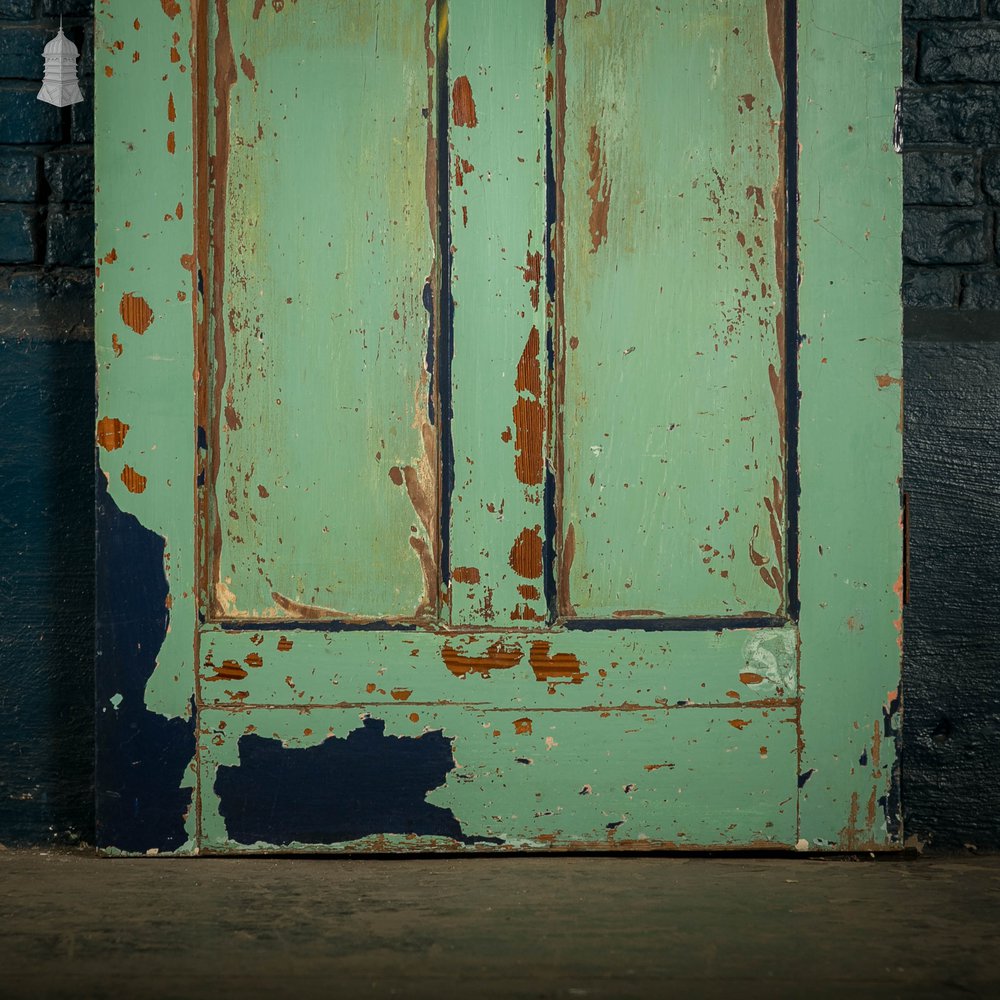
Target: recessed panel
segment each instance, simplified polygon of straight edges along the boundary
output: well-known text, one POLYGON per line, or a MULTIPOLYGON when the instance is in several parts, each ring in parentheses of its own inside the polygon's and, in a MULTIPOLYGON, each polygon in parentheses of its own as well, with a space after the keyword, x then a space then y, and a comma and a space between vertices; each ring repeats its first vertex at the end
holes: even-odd
POLYGON ((565 114, 556 131, 565 155, 559 183, 563 217, 561 325, 564 356, 562 612, 583 617, 626 619, 780 613, 785 601, 784 343, 783 4, 758 0, 664 0, 660 4, 607 0, 590 10, 583 4, 568 5, 557 64, 565 114))
POLYGON ((274 617, 364 620, 425 618, 436 608, 436 436, 428 403, 427 349, 434 264, 433 151, 430 135, 433 61, 427 54, 435 36, 423 5, 317 0, 307 3, 218 5, 209 18, 214 51, 211 133, 213 273, 211 334, 214 422, 214 612, 224 617, 274 617))

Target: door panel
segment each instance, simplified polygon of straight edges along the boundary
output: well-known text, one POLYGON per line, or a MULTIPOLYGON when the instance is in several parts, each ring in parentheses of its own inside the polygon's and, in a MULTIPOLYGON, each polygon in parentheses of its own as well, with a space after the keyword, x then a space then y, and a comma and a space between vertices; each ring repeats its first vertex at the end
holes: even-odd
POLYGON ((565 21, 565 164, 559 181, 565 206, 562 314, 565 337, 564 440, 565 614, 606 619, 780 613, 786 604, 784 323, 783 20, 779 4, 748 0, 714 4, 685 0, 653 4, 606 0, 598 13, 570 3, 565 21))
POLYGON ((796 733, 794 709, 720 707, 688 710, 632 707, 578 715, 555 711, 433 705, 388 708, 373 718, 353 708, 316 710, 306 718, 292 710, 248 710, 238 714, 206 712, 204 766, 211 779, 202 820, 204 850, 232 852, 251 848, 308 849, 334 842, 349 850, 376 850, 596 848, 771 846, 794 841, 795 822, 794 768, 796 733), (592 747, 612 729, 620 734, 596 767, 592 747), (274 790, 265 798, 258 791, 264 787, 274 790))
POLYGON ((726 847, 880 850, 900 845, 897 756, 901 582, 899 512, 899 163, 890 145, 899 48, 898 11, 873 3, 575 0, 258 3, 194 0, 153 10, 139 0, 107 0, 98 11, 97 163, 99 424, 98 843, 107 853, 298 850, 465 850, 726 847))
POLYGON ((219 105, 213 120, 212 270, 215 278, 210 340, 214 346, 211 403, 214 560, 213 614, 236 618, 410 619, 436 613, 436 438, 429 426, 425 286, 434 279, 434 233, 426 199, 428 93, 423 11, 412 3, 394 11, 361 0, 283 6, 231 4, 211 8, 209 34, 216 39, 212 76, 219 105))

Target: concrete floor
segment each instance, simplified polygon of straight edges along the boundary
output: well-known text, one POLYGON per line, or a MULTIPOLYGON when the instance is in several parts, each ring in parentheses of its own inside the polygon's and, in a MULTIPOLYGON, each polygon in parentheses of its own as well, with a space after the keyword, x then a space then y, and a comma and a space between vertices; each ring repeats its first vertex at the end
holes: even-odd
POLYGON ((801 858, 550 857, 434 859, 285 859, 101 860, 80 854, 0 852, 0 997, 219 998, 236 997, 645 997, 895 997, 1000 996, 1000 858, 928 860, 812 860, 801 858))

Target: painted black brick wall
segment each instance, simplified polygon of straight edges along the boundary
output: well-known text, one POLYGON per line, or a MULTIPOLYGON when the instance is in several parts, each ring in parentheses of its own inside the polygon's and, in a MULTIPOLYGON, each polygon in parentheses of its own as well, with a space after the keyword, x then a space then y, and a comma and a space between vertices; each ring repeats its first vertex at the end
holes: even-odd
POLYGON ((92 771, 93 747, 93 413, 94 409, 93 300, 93 32, 93 0, 0 0, 0 426, 4 427, 0 455, 0 845, 93 842, 92 771), (66 34, 82 52, 79 66, 84 103, 58 110, 36 99, 43 67, 42 48, 58 28, 61 13, 66 34))
POLYGON ((940 848, 1000 849, 1000 563, 1000 112, 1000 0, 903 0, 904 38, 903 70, 905 385, 904 479, 909 501, 910 603, 905 612, 903 789, 907 834, 940 848))
MULTIPOLYGON (((904 0, 904 275, 906 382, 905 466, 910 505, 911 598, 905 617, 903 784, 907 834, 917 842, 943 847, 1000 848, 1000 487, 1000 59, 1000 0, 904 0)), ((92 841, 93 532, 92 167, 92 0, 0 0, 0 409, 4 431, 0 448, 0 774, 0 845, 92 841), (67 33, 80 48, 84 103, 61 111, 37 101, 42 48, 63 13, 67 33)))
POLYGON ((1000 0, 904 0, 905 42, 903 63, 906 88, 904 96, 904 302, 909 307, 1000 310, 1000 271, 998 267, 1000 195, 1000 37, 1000 0))
POLYGON ((0 338, 34 337, 54 340, 91 339, 93 323, 93 41, 92 22, 93 0, 0 0, 0 338), (79 70, 85 102, 60 110, 36 99, 43 67, 42 49, 58 28, 60 15, 64 15, 64 31, 80 50, 79 70))

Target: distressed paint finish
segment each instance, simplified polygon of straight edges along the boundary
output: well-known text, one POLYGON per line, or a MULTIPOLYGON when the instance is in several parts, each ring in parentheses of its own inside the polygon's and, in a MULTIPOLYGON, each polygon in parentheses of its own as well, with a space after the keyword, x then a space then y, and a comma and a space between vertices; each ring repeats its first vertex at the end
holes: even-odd
POLYGON ((900 283, 901 166, 892 144, 894 90, 900 83, 900 21, 898 4, 846 0, 832 9, 817 0, 801 4, 799 44, 800 126, 800 449, 801 488, 800 539, 802 746, 800 828, 803 847, 849 850, 876 848, 901 841, 897 740, 900 723, 900 654, 902 646, 902 565, 900 513, 902 382, 900 283))
POLYGON ((596 12, 570 2, 563 22, 565 95, 563 195, 564 479, 564 575, 562 613, 593 618, 780 613, 785 606, 783 311, 782 42, 784 27, 778 5, 749 0, 721 4, 687 0, 650 4, 605 0, 596 12))
POLYGON ((494 699, 498 706, 514 705, 577 710, 620 706, 681 707, 689 704, 736 707, 746 703, 782 702, 796 699, 796 634, 794 628, 663 632, 601 630, 592 632, 546 631, 454 633, 364 631, 341 633, 273 630, 238 633, 214 626, 202 635, 201 691, 204 704, 234 707, 281 705, 308 708, 325 705, 460 704, 480 706, 494 699))
MULTIPOLYGON (((494 65, 481 46, 505 46, 507 34, 485 30, 489 6, 452 2, 455 18, 481 11, 449 39, 431 4, 413 16, 420 44, 380 6, 374 38, 363 15, 344 30, 356 43, 344 59, 386 59, 396 90, 357 106, 371 116, 400 101, 420 120, 396 120, 399 190, 380 187, 365 209, 384 222, 419 162, 421 185, 398 238, 420 253, 411 261, 391 241, 361 250, 409 269, 367 286, 372 302, 404 283, 417 292, 404 338, 387 343, 367 374, 393 396, 362 407, 367 422, 401 416, 391 485, 411 505, 413 476, 430 483, 407 514, 389 581, 408 601, 353 606, 309 599, 270 606, 277 617, 245 622, 208 619, 216 532, 206 494, 227 463, 254 459, 236 438, 257 419, 228 380, 247 363, 217 305, 245 294, 226 261, 241 259, 249 289, 262 245, 233 235, 256 217, 234 207, 272 166, 260 151, 252 161, 219 138, 250 135, 251 110, 266 102, 279 135, 300 111, 273 109, 297 69, 278 58, 306 4, 241 5, 241 34, 234 31, 236 3, 149 6, 136 0, 100 4, 98 52, 113 72, 97 75, 99 470, 107 488, 99 532, 103 601, 98 711, 117 721, 103 729, 97 767, 105 851, 641 849, 687 847, 878 849, 899 844, 894 773, 899 665, 898 164, 891 153, 892 89, 899 71, 896 14, 888 5, 799 3, 801 383, 799 621, 743 622, 723 604, 700 604, 715 620, 634 616, 590 629, 582 614, 551 626, 514 617, 509 578, 496 591, 508 620, 486 620, 480 611, 484 571, 502 573, 525 526, 495 522, 481 563, 455 555, 476 545, 479 496, 498 489, 531 509, 513 441, 474 467, 467 508, 452 507, 451 591, 455 628, 431 619, 439 553, 436 449, 449 441, 436 407, 450 399, 454 453, 476 457, 465 424, 499 436, 498 417, 533 397, 534 375, 519 372, 536 307, 524 272, 462 258, 491 251, 491 230, 473 227, 473 207, 507 226, 541 210, 540 232, 554 235, 554 396, 546 397, 546 367, 537 372, 550 436, 545 456, 568 480, 556 489, 556 581, 576 605, 570 555, 573 463, 593 460, 571 389, 584 346, 579 309, 599 290, 615 308, 608 253, 627 230, 642 232, 647 212, 620 213, 629 146, 735 123, 761 139, 762 153, 732 167, 779 177, 780 83, 762 12, 745 6, 748 41, 718 47, 720 68, 752 65, 773 99, 766 129, 751 118, 763 108, 753 88, 700 89, 701 102, 667 102, 684 127, 667 118, 615 143, 613 129, 640 98, 624 92, 619 107, 572 119, 609 91, 583 84, 613 65, 581 62, 579 39, 639 10, 619 2, 555 5, 554 44, 494 65), (449 339, 435 328, 428 354, 426 302, 441 322, 443 256, 432 253, 441 190, 436 148, 447 148, 454 272, 454 384, 433 385, 450 367, 434 350, 449 339), (534 130, 552 119, 552 173, 537 135, 479 139, 490 118, 516 112, 480 85, 492 74, 517 87, 518 112, 534 130), (474 141, 487 162, 524 141, 539 157, 471 188, 474 141), (481 374, 462 351, 482 351, 489 388, 481 400, 469 388, 481 374), (492 281, 507 297, 495 326, 481 286, 492 281), (277 43, 257 51, 250 43, 264 18, 277 43), (411 616, 419 606, 427 618, 400 628, 367 619, 411 616), (139 61, 118 60, 115 42, 127 38, 139 61), (435 79, 446 48, 451 61, 445 87, 435 79), (483 321, 463 328, 462 309, 476 307, 483 321), (448 140, 437 146, 439 111, 447 112, 448 140), (245 426, 226 432, 226 405, 245 426)), ((775 290, 753 335, 742 331, 737 358, 766 375, 745 383, 777 436, 745 448, 744 464, 781 461, 780 427, 768 370, 781 355, 775 290)), ((734 282, 747 268, 719 256, 739 234, 710 217, 708 255, 688 283, 734 282)), ((781 535, 789 518, 771 491, 748 558, 770 603, 731 610, 785 611, 781 597, 752 558, 772 536, 769 500, 781 535)), ((587 412, 624 413, 622 379, 588 388, 587 412)), ((717 585, 702 552, 676 593, 686 600, 717 585)), ((330 481, 329 507, 350 496, 376 516, 378 490, 330 481)), ((663 7, 678 24, 697 13, 712 31, 720 27, 718 3, 663 7)), ((767 188, 754 233, 773 238, 781 198, 767 188)), ((653 43, 626 38, 621 58, 648 74, 653 43)), ((330 463, 329 427, 308 426, 311 459, 330 463)), ((708 491, 714 468, 693 451, 677 458, 708 491)), ((336 296, 331 276, 302 278, 301 295, 336 296)), ((780 285, 778 254, 754 260, 780 285)), ((608 603, 595 614, 669 609, 608 603)), ((304 491, 285 510, 312 518, 304 491)), ((536 38, 532 6, 524 5, 523 34, 536 38)), ((635 264, 626 247, 617 248, 619 274, 635 264)), ((622 575, 621 562, 600 564, 605 581, 622 575)), ((288 165, 307 184, 315 164, 288 165)), ((303 51, 329 37, 301 32, 303 51)), ((633 402, 627 413, 652 414, 652 403, 633 402)), ((530 542, 516 557, 536 565, 530 542)), ((310 98, 314 116, 331 103, 310 98)), ((334 216, 313 212, 314 229, 334 216)))
POLYGON ((545 5, 534 0, 517 0, 500 5, 490 0, 450 0, 448 7, 448 76, 452 110, 448 135, 452 269, 451 291, 454 304, 452 380, 454 471, 450 521, 451 623, 457 626, 522 627, 545 623, 547 609, 543 591, 544 495, 547 392, 545 242, 545 5))
MULTIPOLYGON (((793 628, 671 633, 603 631, 450 634, 365 632, 345 634, 263 632, 235 634, 217 628, 204 636, 203 690, 211 689, 219 709, 205 712, 200 744, 207 775, 203 801, 204 850, 238 851, 248 848, 226 825, 226 783, 216 784, 217 767, 238 767, 240 737, 252 733, 288 748, 317 746, 327 739, 345 740, 373 719, 385 721, 388 734, 412 740, 426 734, 451 740, 455 766, 427 791, 426 802, 446 808, 458 823, 456 836, 418 836, 417 827, 339 840, 330 832, 318 839, 254 839, 251 844, 306 850, 331 846, 351 850, 491 850, 521 847, 660 848, 752 845, 761 849, 789 849, 794 845, 797 753, 796 640, 793 628)), ((385 757, 378 779, 345 787, 344 796, 397 799, 398 747, 374 741, 370 753, 385 757)), ((240 805, 237 830, 247 830, 247 814, 277 833, 290 827, 270 817, 269 781, 262 779, 253 803, 240 805)), ((305 786, 328 787, 333 778, 319 756, 303 762, 305 786)), ((304 801, 291 828, 311 822, 312 806, 304 801)), ((354 759, 363 772, 371 762, 354 759)))
POLYGON ((106 597, 98 607, 98 724, 97 769, 98 845, 138 853, 148 850, 192 851, 197 845, 197 777, 193 743, 196 642, 194 443, 192 372, 196 372, 192 306, 197 292, 192 273, 194 190, 192 24, 190 8, 169 12, 149 3, 117 2, 97 6, 95 48, 100 83, 95 94, 96 219, 96 354, 98 373, 97 419, 128 424, 127 436, 100 437, 98 475, 107 489, 99 508, 98 549, 100 590, 106 597), (152 801, 129 793, 154 784, 149 775, 184 747, 191 764, 173 772, 174 798, 152 801), (120 544, 128 530, 153 550, 142 572, 137 569, 145 553, 135 545, 120 544), (123 719, 113 737, 106 719, 123 719))
MULTIPOLYGON (((796 733, 794 709, 699 708, 677 709, 631 707, 578 713, 512 708, 437 705, 384 708, 377 715, 387 737, 385 753, 399 760, 392 738, 410 741, 418 763, 423 740, 428 753, 436 753, 442 736, 451 742, 452 768, 434 777, 439 783, 425 789, 426 803, 454 817, 457 835, 423 835, 392 823, 393 796, 384 792, 391 774, 351 787, 351 773, 338 775, 347 795, 367 801, 358 818, 376 804, 388 814, 381 834, 338 841, 338 848, 353 850, 633 849, 752 846, 763 849, 788 847, 795 830, 794 768, 796 733), (606 745, 608 729, 616 730, 615 752, 594 757, 594 744, 606 745)), ((206 785, 203 850, 233 852, 251 848, 314 849, 326 843, 265 835, 284 820, 270 818, 270 794, 265 780, 243 812, 253 815, 262 837, 245 844, 233 837, 226 820, 228 803, 222 769, 238 767, 246 736, 264 738, 291 755, 299 748, 352 740, 366 723, 364 710, 345 708, 302 712, 278 710, 204 713, 206 785)), ((314 767, 307 775, 306 787, 324 783, 323 769, 314 767)), ((423 780, 427 769, 412 763, 414 781, 423 780)), ((308 804, 291 807, 308 813, 308 804)))
POLYGON ((210 336, 213 351, 211 433, 218 450, 210 531, 216 535, 212 613, 230 617, 408 619, 436 613, 436 440, 428 409, 429 376, 425 369, 429 321, 423 290, 433 279, 435 251, 425 192, 428 165, 426 17, 421 5, 329 1, 305 4, 213 4, 208 33, 214 40, 213 185, 213 273, 210 336))

